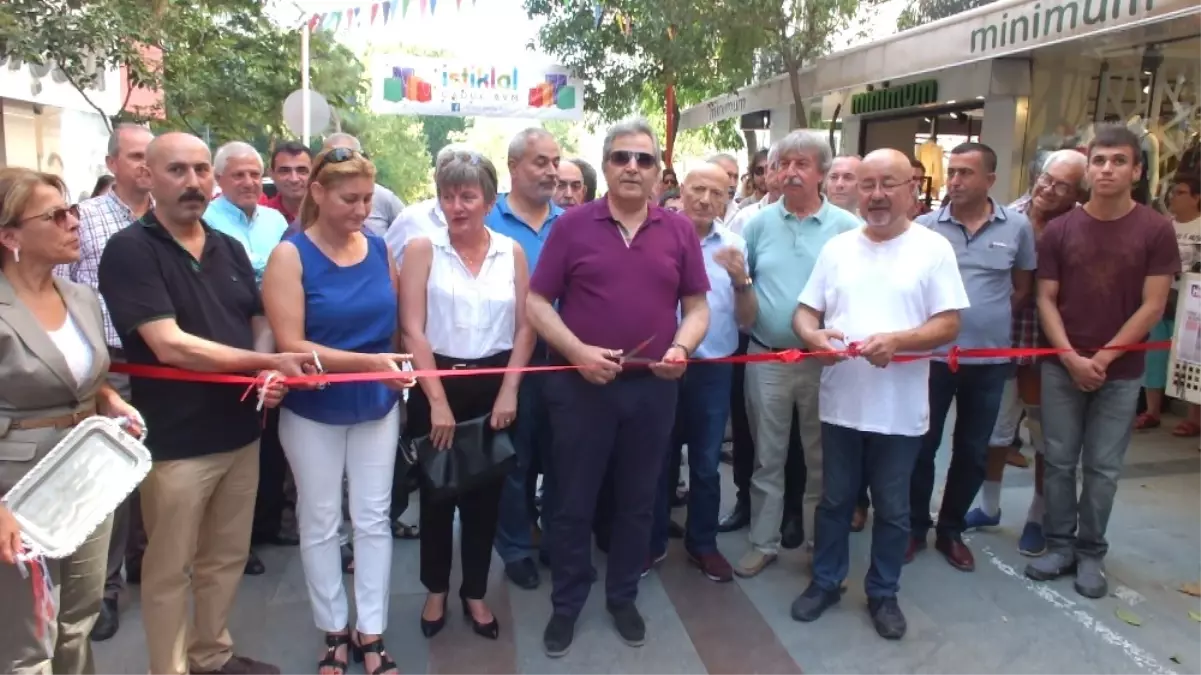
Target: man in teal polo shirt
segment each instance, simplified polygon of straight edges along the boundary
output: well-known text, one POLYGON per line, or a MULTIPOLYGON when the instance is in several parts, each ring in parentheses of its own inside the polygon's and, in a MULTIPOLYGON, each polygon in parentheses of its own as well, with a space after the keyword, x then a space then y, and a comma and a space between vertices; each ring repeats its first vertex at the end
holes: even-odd
MULTIPOLYGON (((564 211, 551 201, 557 187, 560 151, 554 136, 542 128, 531 128, 518 133, 508 147, 508 164, 512 185, 510 192, 498 196, 495 206, 485 219, 487 227, 518 242, 525 252, 531 275, 535 269, 543 246, 555 221, 564 211)), ((537 588, 540 580, 531 533, 534 519, 527 493, 531 483, 530 466, 541 455, 542 439, 546 432, 546 416, 541 394, 541 377, 527 374, 520 384, 517 420, 513 431, 518 460, 507 480, 502 495, 495 547, 505 564, 506 574, 514 584, 527 589, 537 588)), ((536 348, 531 365, 540 364, 545 356, 545 348, 536 348)), ((544 493, 544 505, 549 497, 544 493)))
MULTIPOLYGON (((832 161, 830 147, 820 135, 795 130, 771 148, 768 161, 779 181, 783 198, 758 212, 744 228, 750 271, 758 303, 758 313, 751 334, 750 354, 803 347, 791 327, 799 296, 825 243, 840 233, 859 228, 859 219, 825 199, 819 189, 832 161)), ((821 366, 814 358, 792 364, 768 362, 747 364, 745 392, 756 456, 751 482, 751 548, 734 569, 741 576, 754 576, 776 559, 781 541, 780 527, 785 505, 785 472, 793 410, 797 411, 806 471, 803 524, 804 536, 812 538, 814 509, 821 494, 821 441, 818 400, 821 366)))
POLYGON ((263 161, 257 150, 246 142, 234 141, 221 146, 214 157, 214 172, 221 191, 221 196, 213 200, 205 211, 203 219, 209 226, 234 238, 245 248, 253 267, 257 282, 261 282, 263 272, 271 252, 281 239, 288 227, 288 223, 279 211, 258 203, 262 193, 263 161))

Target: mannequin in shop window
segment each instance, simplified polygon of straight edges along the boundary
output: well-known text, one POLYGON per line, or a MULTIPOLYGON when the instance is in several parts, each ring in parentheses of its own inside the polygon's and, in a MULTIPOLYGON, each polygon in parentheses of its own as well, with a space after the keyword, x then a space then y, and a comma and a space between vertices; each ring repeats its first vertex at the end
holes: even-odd
POLYGON ((1160 145, 1159 140, 1147 127, 1146 123, 1141 115, 1136 115, 1128 120, 1127 127, 1139 137, 1141 144, 1142 164, 1144 168, 1141 178, 1135 186, 1133 194, 1135 201, 1145 205, 1150 205, 1154 196, 1158 194, 1160 145))
POLYGON ((925 177, 929 177, 929 195, 937 195, 941 193, 945 179, 943 150, 937 141, 936 121, 932 121, 931 135, 926 141, 916 147, 916 157, 923 167, 925 177))

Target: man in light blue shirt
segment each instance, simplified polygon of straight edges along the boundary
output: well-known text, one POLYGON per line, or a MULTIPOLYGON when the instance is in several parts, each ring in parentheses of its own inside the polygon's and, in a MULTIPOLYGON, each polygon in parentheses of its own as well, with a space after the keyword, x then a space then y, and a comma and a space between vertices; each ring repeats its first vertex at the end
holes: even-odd
MULTIPOLYGON (((967 349, 1002 349, 1011 347, 1014 308, 1024 307, 1033 290, 1036 256, 1033 229, 1026 216, 993 201, 988 194, 994 182, 998 158, 989 146, 968 141, 952 149, 946 170, 949 204, 915 220, 946 238, 952 245, 970 306, 960 312, 960 330, 955 345, 967 349)), ((1002 402, 1005 384, 1015 371, 1010 357, 992 358, 963 358, 955 370, 942 358, 931 363, 929 381, 929 428, 910 478, 910 539, 905 562, 927 546, 928 531, 936 525, 929 516, 935 477, 935 459, 951 404, 955 400, 956 418, 951 450, 952 456, 939 509, 935 547, 952 566, 965 572, 974 570, 974 556, 962 540, 966 515, 985 478, 990 442, 1002 402)))
MULTIPOLYGON (((487 228, 518 241, 525 253, 530 274, 534 271, 544 244, 556 220, 564 211, 551 202, 558 184, 559 147, 553 135, 542 128, 534 127, 519 132, 509 144, 508 163, 512 185, 510 193, 499 195, 494 207, 484 220, 487 228)), ((514 436, 517 462, 507 479, 502 494, 495 547, 505 564, 506 575, 514 584, 527 589, 537 588, 540 580, 531 534, 535 519, 527 505, 530 467, 537 458, 544 457, 547 429, 546 414, 541 392, 542 378, 535 374, 528 374, 521 381, 514 436)), ((553 486, 544 480, 543 510, 553 509, 553 486)), ((531 359, 531 366, 545 363, 545 347, 539 345, 531 359)), ((545 533, 542 539, 543 550, 548 550, 545 533)))
POLYGON ((257 281, 261 283, 263 273, 271 252, 280 241, 289 225, 279 211, 259 204, 262 191, 263 161, 256 149, 246 143, 235 140, 220 147, 214 158, 214 171, 222 194, 210 203, 202 219, 207 225, 234 238, 243 245, 250 259, 257 281))
MULTIPOLYGON (((677 436, 673 452, 679 453, 682 445, 688 445, 690 480, 685 546, 690 559, 711 580, 721 582, 733 580, 733 568, 716 546, 720 501, 720 452, 731 407, 730 391, 733 379, 733 365, 729 363, 697 363, 689 366, 681 380, 676 413, 677 436)), ((747 326, 755 319, 756 301, 747 269, 745 241, 718 221, 727 199, 728 178, 722 167, 707 162, 686 175, 681 188, 683 212, 693 223, 700 241, 710 288, 706 297, 710 313, 708 332, 693 354, 698 358, 718 358, 730 356, 738 349, 740 326, 747 326)), ((665 462, 655 508, 650 557, 655 561, 666 555, 671 496, 676 488, 669 462, 665 462)))
MULTIPOLYGON (((751 548, 735 567, 738 575, 751 577, 776 560, 784 529, 786 546, 798 546, 813 535, 813 514, 821 494, 821 425, 817 410, 821 365, 815 358, 792 364, 767 362, 747 364, 745 390, 756 457, 755 467, 751 479, 751 548), (781 529, 785 514, 785 472, 794 409, 797 417, 806 472, 803 515, 791 514, 781 529)), ((833 158, 825 138, 809 132, 795 130, 770 149, 768 161, 780 185, 782 199, 761 209, 743 229, 758 308, 751 334, 750 354, 803 347, 791 324, 799 296, 809 278, 821 249, 832 237, 860 226, 858 218, 825 200, 819 188, 833 158)))

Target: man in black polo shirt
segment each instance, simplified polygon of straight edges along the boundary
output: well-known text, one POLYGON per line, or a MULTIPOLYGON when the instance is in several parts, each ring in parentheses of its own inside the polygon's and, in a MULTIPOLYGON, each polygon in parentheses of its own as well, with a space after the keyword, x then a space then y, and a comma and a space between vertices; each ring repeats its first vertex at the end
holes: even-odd
MULTIPOLYGON (((132 398, 145 419, 154 466, 141 487, 141 501, 148 540, 142 575, 142 601, 150 673, 279 673, 276 667, 233 654, 227 619, 247 559, 258 478, 260 419, 253 396, 243 403, 241 386, 175 381, 133 377, 132 398), (188 627, 189 600, 195 604, 194 626, 188 627)), ((208 227, 201 219, 213 190, 213 173, 208 146, 192 135, 173 133, 158 137, 147 149, 155 207, 139 221, 110 238, 99 267, 99 285, 130 364, 166 365, 194 371, 302 375, 311 365, 312 355, 261 353, 272 349, 250 260, 239 242, 208 227)), ((264 405, 277 406, 286 390, 279 382, 264 387, 264 405)))

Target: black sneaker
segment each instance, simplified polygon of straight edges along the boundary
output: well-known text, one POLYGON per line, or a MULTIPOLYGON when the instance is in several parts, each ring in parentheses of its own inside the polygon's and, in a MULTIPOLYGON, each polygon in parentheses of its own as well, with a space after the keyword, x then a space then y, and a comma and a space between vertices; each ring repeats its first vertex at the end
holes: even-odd
POLYGON ((622 641, 632 647, 639 647, 644 644, 646 630, 644 621, 633 602, 629 602, 616 605, 607 604, 607 608, 613 619, 615 627, 622 641))
POLYGON ((819 618, 827 609, 840 601, 842 595, 838 590, 828 591, 811 582, 804 592, 791 605, 791 615, 794 620, 805 622, 812 622, 819 618))
POLYGON ((903 637, 907 629, 907 623, 895 596, 868 599, 868 609, 878 634, 885 639, 897 640, 903 637))
POLYGON ((558 658, 566 655, 570 650, 574 637, 575 617, 558 614, 554 614, 549 621, 543 635, 544 651, 548 657, 558 658))
POLYGON ((95 641, 105 641, 113 637, 119 629, 119 616, 117 598, 104 598, 96 621, 90 634, 90 640, 95 641))
POLYGON ((529 590, 536 589, 540 583, 540 576, 535 562, 529 558, 524 558, 513 562, 505 564, 505 573, 509 580, 521 588, 529 590))

